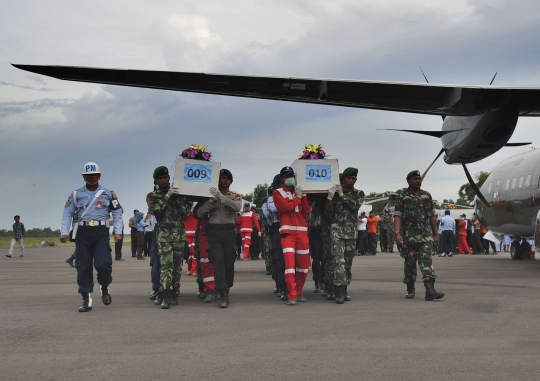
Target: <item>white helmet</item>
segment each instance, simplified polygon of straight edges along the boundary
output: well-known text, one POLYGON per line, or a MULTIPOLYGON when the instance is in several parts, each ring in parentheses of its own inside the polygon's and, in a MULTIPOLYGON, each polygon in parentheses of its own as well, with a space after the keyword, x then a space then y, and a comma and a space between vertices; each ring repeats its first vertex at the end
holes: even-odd
POLYGON ((84 165, 82 174, 85 175, 96 174, 101 174, 99 166, 95 163, 93 162, 89 162, 84 165))

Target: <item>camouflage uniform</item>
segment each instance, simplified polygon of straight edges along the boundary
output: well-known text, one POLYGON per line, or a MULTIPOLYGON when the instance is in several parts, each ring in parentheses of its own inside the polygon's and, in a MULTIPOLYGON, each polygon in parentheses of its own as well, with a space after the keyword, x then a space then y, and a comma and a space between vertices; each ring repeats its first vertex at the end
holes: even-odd
POLYGON ((437 278, 432 265, 432 257, 436 252, 436 247, 433 237, 433 233, 430 221, 432 216, 436 213, 430 193, 421 189, 415 194, 406 189, 399 191, 397 196, 394 215, 401 217, 402 223, 400 233, 403 239, 403 244, 400 256, 405 259, 404 266, 404 277, 403 281, 405 284, 414 283, 417 275, 416 261, 418 265, 423 275, 422 282, 428 282, 433 281, 437 278))
POLYGON ((272 259, 270 247, 269 231, 269 227, 267 219, 265 215, 261 212, 258 214, 262 217, 259 220, 261 227, 262 234, 261 235, 262 246, 265 257, 265 265, 271 272, 272 263, 272 259))
POLYGON ((386 218, 387 222, 387 247, 388 251, 393 251, 394 243, 395 232, 394 227, 394 220, 392 216, 389 216, 386 218))
POLYGON ((346 286, 350 284, 351 280, 351 270, 356 244, 358 211, 364 201, 364 192, 356 189, 349 192, 344 192, 343 198, 336 194, 331 203, 327 203, 325 211, 327 216, 331 221, 331 247, 333 260, 334 282, 334 286, 346 286))
POLYGON ((334 272, 332 250, 331 224, 327 217, 324 215, 321 221, 322 233, 322 241, 323 253, 321 262, 321 266, 324 280, 325 284, 334 284, 334 278, 335 280, 334 272))
POLYGON ((185 237, 183 219, 191 209, 191 204, 184 196, 173 194, 167 202, 164 198, 167 193, 158 189, 148 194, 146 200, 148 207, 148 211, 155 216, 159 224, 157 234, 157 242, 161 265, 160 282, 161 283, 160 292, 173 288, 178 289, 180 284, 181 266, 182 255, 184 250, 185 243, 183 239, 185 237))
POLYGON ((379 220, 379 242, 381 250, 381 252, 387 251, 387 241, 388 225, 388 221, 385 215, 380 215, 379 220))

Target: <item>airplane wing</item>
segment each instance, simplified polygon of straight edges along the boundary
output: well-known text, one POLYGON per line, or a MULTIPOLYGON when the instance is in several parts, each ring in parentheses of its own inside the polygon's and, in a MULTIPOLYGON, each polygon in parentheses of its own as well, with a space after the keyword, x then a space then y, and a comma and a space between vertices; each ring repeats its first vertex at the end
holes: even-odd
POLYGON ((511 88, 486 86, 448 85, 425 83, 412 83, 306 78, 259 76, 184 72, 156 71, 57 66, 46 66, 13 64, 15 68, 64 80, 190 92, 276 100, 327 105, 449 116, 470 116, 489 109, 495 109, 514 101, 520 105, 520 116, 540 116, 540 88, 511 88))

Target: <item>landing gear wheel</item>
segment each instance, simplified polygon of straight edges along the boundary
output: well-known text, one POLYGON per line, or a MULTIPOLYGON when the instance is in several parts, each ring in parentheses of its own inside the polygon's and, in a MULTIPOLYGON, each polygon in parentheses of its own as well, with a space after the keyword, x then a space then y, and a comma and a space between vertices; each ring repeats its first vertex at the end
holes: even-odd
POLYGON ((523 259, 523 249, 522 245, 519 244, 519 242, 515 241, 513 242, 512 243, 510 249, 510 254, 512 259, 514 260, 518 260, 523 259))

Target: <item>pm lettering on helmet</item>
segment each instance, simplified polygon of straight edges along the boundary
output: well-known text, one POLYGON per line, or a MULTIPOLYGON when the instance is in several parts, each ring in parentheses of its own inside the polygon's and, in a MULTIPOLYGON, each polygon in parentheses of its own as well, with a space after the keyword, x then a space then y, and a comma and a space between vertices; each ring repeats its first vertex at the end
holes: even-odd
POLYGON ((86 165, 86 172, 95 172, 96 170, 96 165, 86 165))

